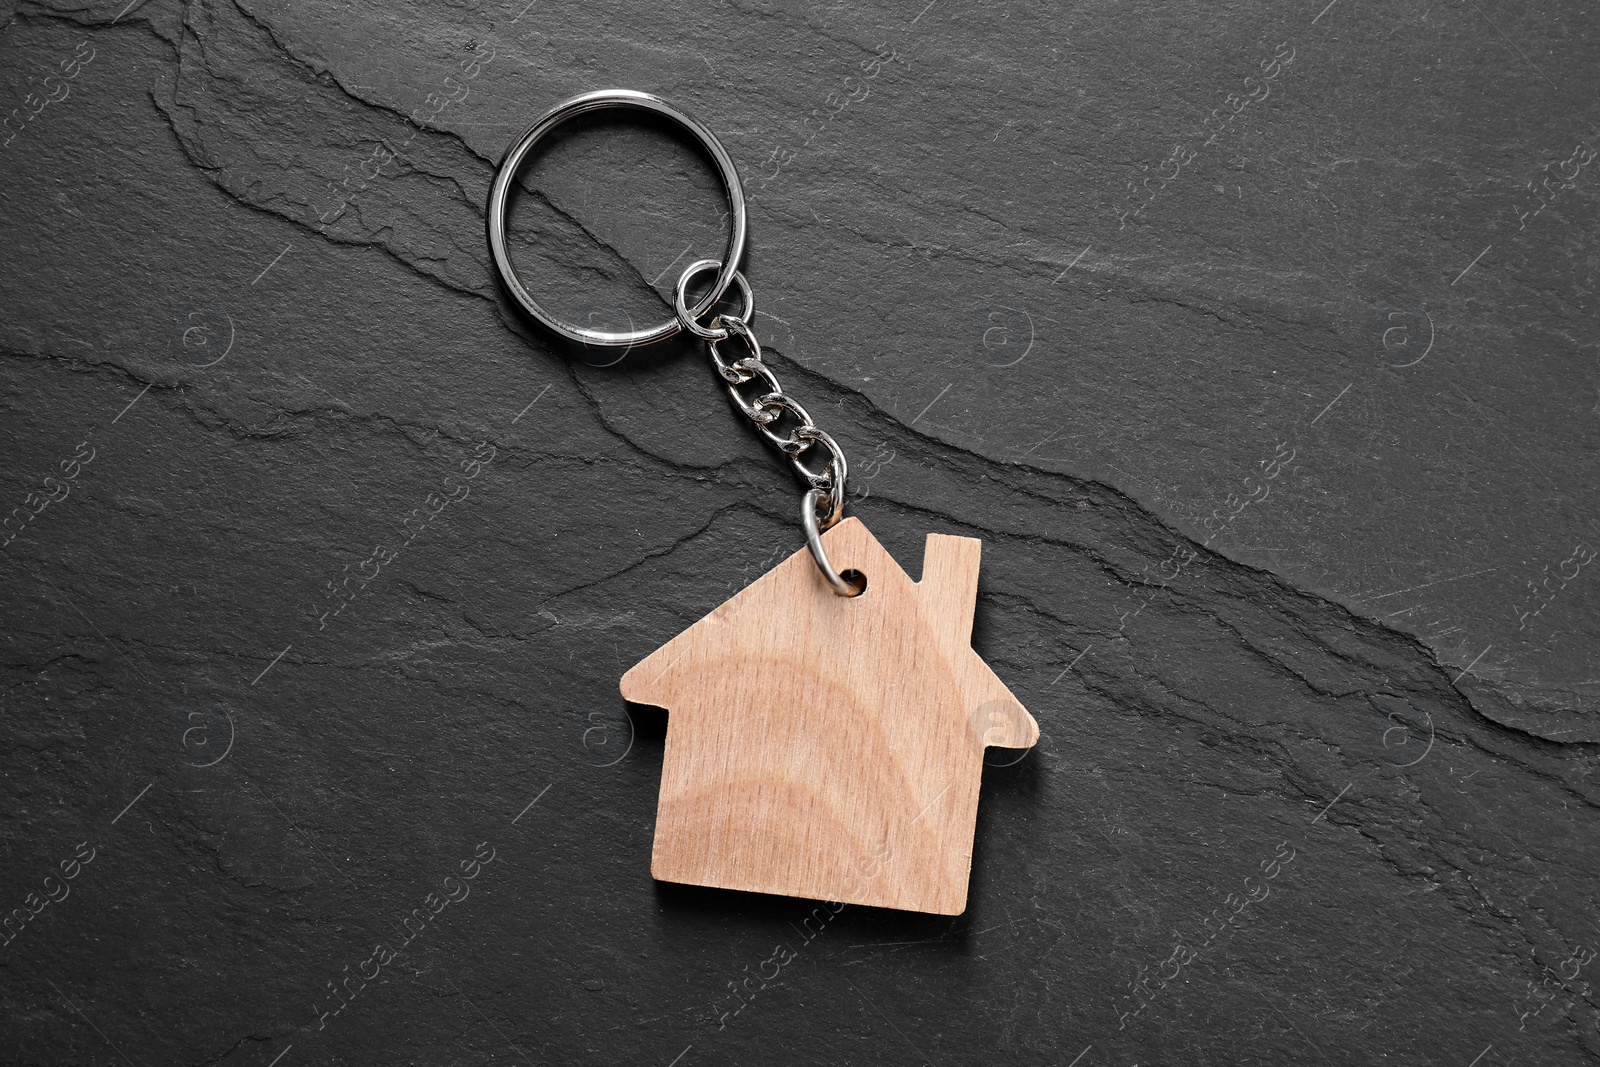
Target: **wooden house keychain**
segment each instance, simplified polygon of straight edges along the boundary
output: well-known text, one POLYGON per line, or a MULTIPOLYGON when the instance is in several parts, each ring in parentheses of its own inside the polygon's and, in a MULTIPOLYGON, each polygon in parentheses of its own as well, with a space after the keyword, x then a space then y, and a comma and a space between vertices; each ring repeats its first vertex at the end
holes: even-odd
POLYGON ((591 346, 631 348, 687 332, 707 342, 711 361, 735 406, 787 457, 806 488, 799 513, 809 548, 795 553, 626 672, 620 683, 624 699, 669 710, 651 870, 660 880, 950 915, 965 910, 984 748, 1029 748, 1039 736, 1036 722, 971 647, 981 540, 928 533, 919 581, 911 579, 857 518, 843 518, 848 464, 838 445, 781 386, 765 363, 750 325, 754 301, 739 267, 746 237, 745 197, 732 159, 708 128, 650 93, 607 89, 570 99, 542 117, 508 150, 491 187, 487 215, 489 243, 503 286, 530 316, 561 337, 591 346), (645 111, 686 132, 712 159, 730 205, 730 236, 722 259, 691 263, 676 283, 675 318, 648 329, 619 332, 592 329, 561 319, 533 299, 513 271, 505 238, 512 182, 534 148, 556 128, 582 115, 613 109, 645 111), (742 313, 706 316, 732 285, 744 301, 742 313), (712 285, 691 307, 688 293, 695 278, 714 271, 712 285))

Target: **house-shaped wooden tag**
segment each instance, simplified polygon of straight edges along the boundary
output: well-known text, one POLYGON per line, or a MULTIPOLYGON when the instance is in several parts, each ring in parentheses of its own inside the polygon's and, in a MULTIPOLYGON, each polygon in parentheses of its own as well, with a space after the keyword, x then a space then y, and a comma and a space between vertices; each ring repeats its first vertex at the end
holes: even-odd
POLYGON ((859 520, 847 518, 823 534, 822 545, 838 571, 856 570, 868 579, 864 594, 840 597, 823 580, 806 550, 800 550, 629 670, 620 681, 624 699, 669 709, 652 863, 653 877, 667 881, 952 915, 965 909, 984 748, 1030 748, 1039 736, 1036 722, 970 646, 981 540, 928 534, 921 581, 913 582, 859 520))

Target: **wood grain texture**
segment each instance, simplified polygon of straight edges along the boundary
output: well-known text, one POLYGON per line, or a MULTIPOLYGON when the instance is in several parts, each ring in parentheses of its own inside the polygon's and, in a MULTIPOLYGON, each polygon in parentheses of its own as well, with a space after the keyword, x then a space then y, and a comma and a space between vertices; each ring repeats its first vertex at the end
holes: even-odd
POLYGON ((652 875, 662 880, 952 915, 965 908, 984 747, 1029 748, 1039 736, 1036 722, 970 646, 981 542, 971 538, 928 534, 921 582, 913 582, 858 519, 846 519, 822 536, 836 568, 859 570, 869 582, 862 596, 843 598, 830 591, 803 548, 628 671, 620 683, 625 699, 670 710, 652 862, 652 875))

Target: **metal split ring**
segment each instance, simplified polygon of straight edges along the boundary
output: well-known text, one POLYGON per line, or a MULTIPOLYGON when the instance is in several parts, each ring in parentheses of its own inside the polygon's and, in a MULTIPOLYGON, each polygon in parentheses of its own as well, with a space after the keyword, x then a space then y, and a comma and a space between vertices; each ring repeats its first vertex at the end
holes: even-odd
MULTIPOLYGON (((733 283, 744 252, 747 228, 745 201, 740 180, 731 156, 706 126, 652 94, 628 90, 614 89, 586 93, 560 104, 536 121, 507 151, 492 182, 487 209, 488 239, 497 273, 507 291, 525 312, 550 330, 570 340, 591 346, 628 348, 663 340, 680 332, 685 321, 692 321, 713 308, 733 283), (677 316, 652 328, 623 331, 596 330, 562 319, 536 301, 516 275, 507 243, 507 219, 513 182, 535 147, 558 127, 581 116, 614 109, 644 111, 663 118, 685 132, 710 157, 726 194, 731 222, 728 242, 713 284, 684 319, 677 316)), ((740 278, 740 284, 748 299, 748 290, 740 278)))

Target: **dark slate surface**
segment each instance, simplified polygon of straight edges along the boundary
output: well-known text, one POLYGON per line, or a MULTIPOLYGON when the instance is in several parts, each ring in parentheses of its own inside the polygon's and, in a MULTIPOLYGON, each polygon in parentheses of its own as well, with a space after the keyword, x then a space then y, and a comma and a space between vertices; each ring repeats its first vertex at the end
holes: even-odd
MULTIPOLYGON (((11 117, 0 162, 3 491, 13 519, 3 553, 3 907, 17 909, 0 948, 0 1060, 16 1064, 613 1063, 1546 1064, 1600 1059, 1595 746, 1600 745, 1596 487, 1596 13, 1575 2, 996 5, 954 0, 887 5, 301 4, 5 5, 0 81, 11 117), (986 771, 969 912, 954 920, 653 884, 647 870, 663 722, 620 705, 619 672, 799 544, 792 479, 729 409, 699 355, 681 346, 610 359, 557 346, 511 313, 488 269, 481 207, 498 153, 541 110, 569 94, 612 85, 654 90, 695 111, 724 137, 752 191, 750 275, 771 364, 856 462, 852 507, 912 569, 928 530, 985 538, 976 644, 1042 723, 1036 752, 986 771), (335 617, 327 588, 350 576, 361 594, 335 617)), ((553 303, 596 324, 654 320, 680 266, 721 247, 716 185, 694 153, 651 127, 611 124, 567 136, 538 163, 516 213, 519 257, 553 303)))

